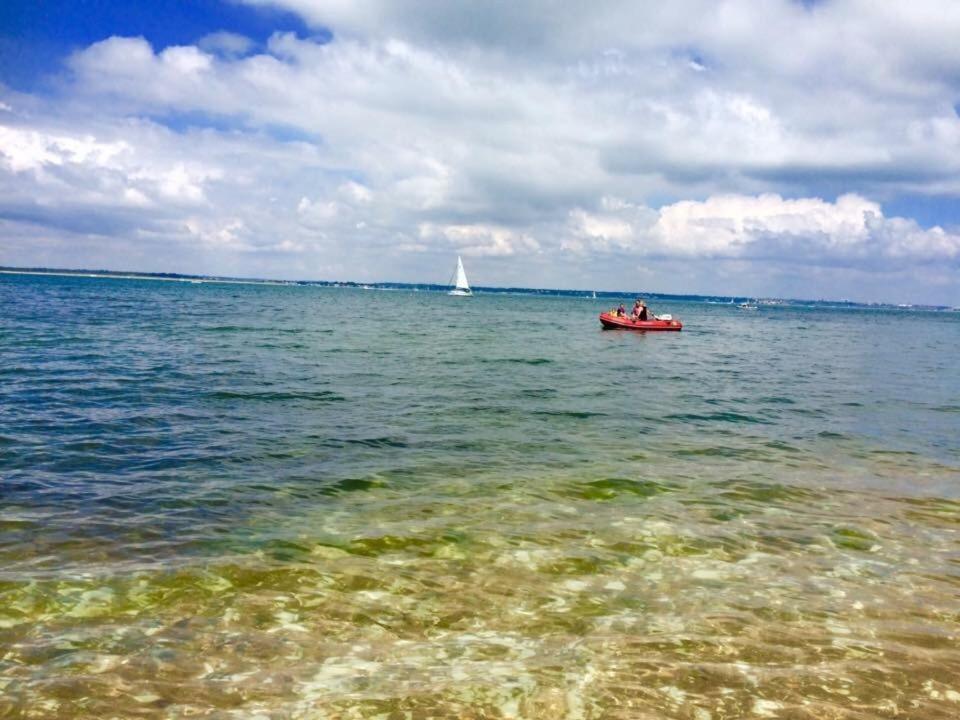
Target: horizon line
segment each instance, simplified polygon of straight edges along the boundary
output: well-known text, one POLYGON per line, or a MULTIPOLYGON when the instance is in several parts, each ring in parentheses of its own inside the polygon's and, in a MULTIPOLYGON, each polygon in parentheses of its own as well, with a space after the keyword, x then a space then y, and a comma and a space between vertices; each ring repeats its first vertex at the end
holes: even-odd
MULTIPOLYGON (((13 274, 43 276, 75 276, 114 279, 146 279, 164 281, 196 280, 242 284, 300 285, 363 287, 382 289, 409 287, 421 287, 443 289, 451 286, 436 283, 399 281, 311 280, 294 280, 195 274, 175 272, 95 269, 84 269, 4 266, 0 265, 0 274, 13 274)), ((849 306, 932 309, 939 310, 960 310, 960 307, 940 304, 912 303, 896 303, 885 301, 859 301, 847 299, 809 298, 792 298, 768 296, 712 294, 696 293, 676 293, 581 289, 573 288, 545 288, 514 286, 477 286, 472 287, 474 291, 500 293, 521 291, 530 294, 546 293, 563 294, 581 293, 585 295, 596 293, 608 296, 644 296, 681 299, 688 298, 721 299, 735 301, 739 299, 767 300, 790 303, 840 304, 849 306)))

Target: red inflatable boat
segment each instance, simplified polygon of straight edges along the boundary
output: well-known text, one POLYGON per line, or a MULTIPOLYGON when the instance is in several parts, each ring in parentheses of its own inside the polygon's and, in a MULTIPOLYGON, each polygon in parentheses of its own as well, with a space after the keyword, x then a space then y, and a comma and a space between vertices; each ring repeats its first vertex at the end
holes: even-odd
POLYGON ((642 331, 679 331, 683 328, 681 321, 673 319, 658 319, 642 321, 634 321, 627 317, 618 317, 610 313, 601 313, 599 317, 601 323, 604 329, 620 329, 642 331))

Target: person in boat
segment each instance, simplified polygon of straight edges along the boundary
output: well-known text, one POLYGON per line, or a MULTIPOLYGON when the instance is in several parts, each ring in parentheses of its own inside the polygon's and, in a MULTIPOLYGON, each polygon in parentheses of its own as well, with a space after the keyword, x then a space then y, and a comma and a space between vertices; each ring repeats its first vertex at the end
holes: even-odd
POLYGON ((631 318, 635 321, 647 321, 649 316, 647 308, 644 301, 640 299, 637 299, 632 311, 631 318))
POLYGON ((622 302, 617 309, 616 312, 616 316, 619 317, 625 317, 626 315, 625 307, 622 302))

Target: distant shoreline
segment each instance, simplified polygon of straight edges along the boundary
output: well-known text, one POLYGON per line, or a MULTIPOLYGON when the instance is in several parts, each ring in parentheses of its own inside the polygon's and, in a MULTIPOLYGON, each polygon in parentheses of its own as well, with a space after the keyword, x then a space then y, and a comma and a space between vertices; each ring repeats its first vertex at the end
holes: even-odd
POLYGON ((266 284, 273 285, 296 284, 286 281, 261 280, 178 275, 169 277, 165 274, 133 273, 75 270, 44 270, 22 269, 0 268, 0 274, 16 275, 71 277, 82 277, 108 279, 120 279, 149 280, 175 282, 248 284, 266 284))
MULTIPOLYGON (((0 266, 0 274, 15 275, 98 278, 105 279, 152 280, 156 281, 253 285, 338 287, 343 288, 440 292, 447 291, 449 286, 423 283, 335 281, 313 280, 284 280, 261 278, 242 278, 171 273, 51 268, 23 268, 0 266)), ((611 299, 637 296, 667 300, 702 302, 710 304, 727 304, 751 301, 767 306, 807 306, 876 309, 918 310, 943 312, 958 311, 960 308, 943 305, 868 303, 845 300, 817 300, 790 298, 754 298, 748 296, 685 295, 635 291, 602 291, 555 289, 483 287, 473 287, 475 294, 518 294, 536 296, 593 299, 611 299)))

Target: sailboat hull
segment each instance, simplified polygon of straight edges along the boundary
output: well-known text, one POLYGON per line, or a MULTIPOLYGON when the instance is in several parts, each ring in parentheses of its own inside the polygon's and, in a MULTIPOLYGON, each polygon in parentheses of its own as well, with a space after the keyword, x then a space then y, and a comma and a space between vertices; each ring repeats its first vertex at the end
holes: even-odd
POLYGON ((472 296, 472 292, 468 290, 455 289, 447 293, 452 296, 472 296))
POLYGON ((656 320, 634 321, 624 317, 618 317, 609 313, 601 313, 599 317, 602 325, 604 329, 619 329, 639 331, 681 331, 683 326, 679 320, 656 320))

